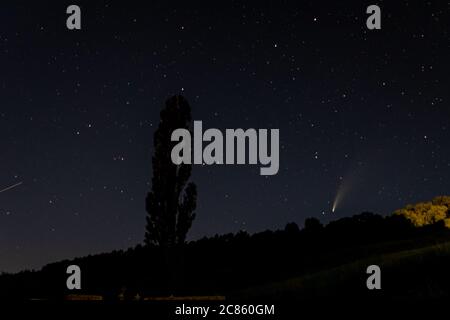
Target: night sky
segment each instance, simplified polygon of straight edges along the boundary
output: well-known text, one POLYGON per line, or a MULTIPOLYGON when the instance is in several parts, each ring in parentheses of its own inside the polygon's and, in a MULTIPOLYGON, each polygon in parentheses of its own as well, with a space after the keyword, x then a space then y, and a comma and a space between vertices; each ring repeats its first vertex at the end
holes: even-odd
POLYGON ((376 1, 328 1, 219 2, 163 1, 82 1, 16 1, 0 5, 0 189, 22 182, 14 188, 0 193, 0 270, 9 272, 38 267, 60 259, 132 247, 143 241, 145 222, 145 195, 150 190, 153 138, 165 100, 175 94, 183 94, 192 106, 193 120, 203 120, 203 128, 280 128, 280 172, 274 176, 259 176, 259 165, 223 166, 194 166, 192 180, 197 184, 199 194, 197 215, 189 239, 243 230, 251 232, 281 228, 288 222, 295 221, 301 226, 306 217, 317 217, 324 222, 366 211, 387 214, 407 204, 450 193, 450 93, 449 4, 445 1, 376 1), (69 31, 66 27, 66 7, 71 4, 79 4, 82 11, 82 31, 69 31), (378 3, 382 13, 382 30, 369 31, 366 27, 366 7, 378 3), (342 196, 335 212, 330 212, 338 189, 342 196))

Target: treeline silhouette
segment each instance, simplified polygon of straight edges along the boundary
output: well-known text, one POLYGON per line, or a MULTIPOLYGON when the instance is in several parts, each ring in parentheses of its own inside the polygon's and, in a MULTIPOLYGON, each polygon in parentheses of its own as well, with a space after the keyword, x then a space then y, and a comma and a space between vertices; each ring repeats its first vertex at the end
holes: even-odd
POLYGON ((307 218, 301 230, 296 223, 288 223, 284 230, 259 232, 252 235, 242 231, 235 234, 228 234, 205 238, 170 248, 139 245, 133 248, 53 263, 44 267, 39 271, 26 271, 15 274, 3 274, 0 278, 0 299, 30 299, 34 298, 63 299, 65 295, 71 293, 66 288, 66 267, 72 264, 79 265, 82 271, 82 289, 78 293, 102 295, 105 299, 116 300, 120 295, 127 300, 137 296, 194 295, 224 295, 231 296, 243 289, 262 284, 316 272, 379 253, 387 253, 450 241, 450 232, 442 221, 435 224, 418 228, 403 216, 396 215, 384 217, 373 213, 363 213, 358 215, 337 220, 323 226, 317 218, 307 218))

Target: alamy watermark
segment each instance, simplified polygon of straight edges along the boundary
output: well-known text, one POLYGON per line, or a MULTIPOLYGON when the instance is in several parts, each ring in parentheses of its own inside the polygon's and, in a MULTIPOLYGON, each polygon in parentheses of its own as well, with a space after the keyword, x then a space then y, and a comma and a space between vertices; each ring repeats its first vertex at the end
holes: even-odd
POLYGON ((260 168, 260 175, 274 175, 278 173, 279 167, 279 129, 257 129, 250 128, 244 131, 243 129, 226 129, 224 135, 219 129, 211 128, 203 132, 202 121, 194 121, 193 138, 189 130, 182 128, 177 129, 172 132, 171 141, 179 142, 173 148, 171 154, 171 159, 173 163, 177 165, 184 164, 206 165, 221 164, 231 165, 238 164, 259 164, 264 166, 260 168), (204 142, 208 142, 207 146, 203 147, 204 142))

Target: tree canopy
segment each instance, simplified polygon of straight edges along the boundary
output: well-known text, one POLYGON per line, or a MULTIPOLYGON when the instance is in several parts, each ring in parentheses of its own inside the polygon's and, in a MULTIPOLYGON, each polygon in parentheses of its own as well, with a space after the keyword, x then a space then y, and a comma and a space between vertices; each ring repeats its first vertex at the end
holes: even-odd
POLYGON ((408 205, 404 208, 399 209, 394 212, 394 215, 399 215, 403 216, 412 222, 414 225, 419 227, 436 223, 440 221, 444 221, 446 227, 450 229, 450 196, 439 196, 428 202, 422 202, 412 205, 408 205))

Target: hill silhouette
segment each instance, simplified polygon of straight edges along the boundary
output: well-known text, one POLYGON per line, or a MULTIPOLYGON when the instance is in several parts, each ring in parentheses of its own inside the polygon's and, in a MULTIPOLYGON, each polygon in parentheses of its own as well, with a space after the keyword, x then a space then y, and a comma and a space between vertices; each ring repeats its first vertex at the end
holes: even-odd
MULTIPOLYGON (((95 294, 111 301, 149 296, 223 295, 229 297, 246 297, 249 289, 321 273, 328 274, 336 268, 342 268, 352 277, 362 278, 364 285, 365 269, 354 273, 354 264, 368 259, 372 262, 385 261, 381 257, 438 245, 446 246, 450 239, 450 231, 442 221, 423 227, 416 227, 406 218, 400 215, 384 216, 366 212, 355 216, 339 219, 324 226, 315 217, 305 220, 305 227, 301 229, 294 223, 287 224, 284 230, 268 231, 252 234, 242 232, 205 238, 168 249, 155 246, 138 245, 134 248, 67 260, 47 265, 38 271, 25 271, 15 274, 3 274, 0 278, 0 299, 44 299, 61 300, 72 293, 65 288, 67 266, 73 264, 79 265, 82 271, 82 289, 76 294, 95 294), (165 250, 171 250, 170 254, 176 259, 176 272, 168 271, 165 250)), ((415 264, 397 272, 414 273, 415 264)), ((441 289, 443 295, 449 295, 449 286, 441 289)), ((357 295, 358 291, 347 289, 347 295, 357 295)), ((319 288, 325 293, 330 292, 323 283, 319 288)), ((429 274, 416 274, 416 278, 431 276, 429 274)))

